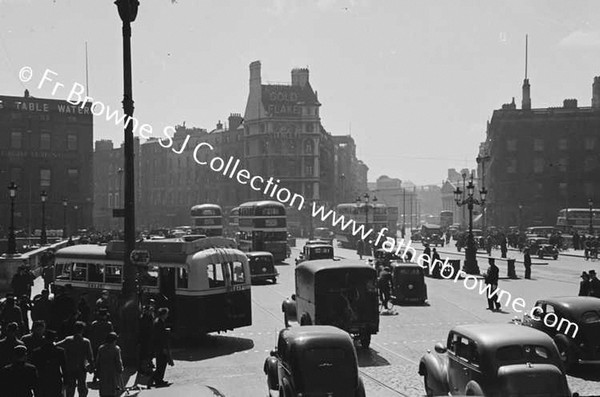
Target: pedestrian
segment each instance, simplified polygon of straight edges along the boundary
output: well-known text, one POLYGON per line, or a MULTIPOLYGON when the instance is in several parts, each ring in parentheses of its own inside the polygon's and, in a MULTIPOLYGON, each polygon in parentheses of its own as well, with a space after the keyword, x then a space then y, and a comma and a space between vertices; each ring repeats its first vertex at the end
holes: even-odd
POLYGON ((44 332, 45 334, 46 325, 43 320, 38 320, 33 323, 32 328, 32 332, 26 335, 21 339, 24 344, 27 348, 28 354, 28 360, 30 363, 33 356, 45 343, 44 332))
POLYGON ((573 246, 574 250, 579 250, 580 248, 580 237, 577 231, 575 230, 573 233, 572 238, 573 246))
POLYGON ((491 254, 493 243, 491 235, 488 235, 486 239, 485 240, 485 248, 489 257, 491 254))
POLYGON ((19 300, 19 307, 21 311, 22 317, 21 335, 28 334, 30 330, 29 327, 29 313, 31 310, 31 304, 30 295, 22 295, 19 300))
POLYGON ((55 278, 55 268, 54 264, 48 264, 45 268, 44 266, 42 273, 42 277, 44 281, 44 288, 48 290, 50 289, 50 285, 54 282, 55 278))
POLYGON ((166 320, 169 314, 169 308, 163 307, 158 309, 158 316, 153 325, 153 346, 155 350, 156 364, 156 369, 152 377, 152 385, 156 387, 164 387, 169 385, 170 383, 164 380, 165 373, 167 364, 173 366, 174 364, 171 355, 169 340, 169 331, 166 326, 166 320))
POLYGON ((424 260, 428 262, 428 264, 430 264, 432 263, 431 258, 432 252, 431 254, 431 249, 428 243, 425 243, 424 245, 425 247, 423 251, 423 254, 424 260))
MULTIPOLYGON (((96 357, 98 352, 98 348, 103 344, 110 333, 114 331, 113 324, 108 319, 108 312, 106 309, 102 309, 99 315, 99 318, 92 323, 89 330, 89 337, 93 352, 93 356, 96 357)), ((97 380, 97 373, 95 373, 93 381, 97 380)))
POLYGON ((79 301, 77 305, 77 309, 78 313, 77 320, 86 323, 86 325, 90 323, 91 315, 91 309, 88 303, 86 298, 87 294, 83 293, 80 297, 79 301))
POLYGON ((501 254, 501 258, 507 258, 507 240, 505 236, 502 236, 501 239, 500 244, 501 254))
POLYGON ((93 372, 94 363, 91 345, 89 340, 83 336, 85 325, 83 322, 76 322, 74 328, 74 334, 64 339, 57 345, 65 350, 66 365, 65 382, 66 397, 74 397, 76 387, 79 397, 86 397, 88 392, 86 381, 86 372, 93 372))
POLYGON ((26 266, 22 265, 18 269, 17 273, 13 277, 11 281, 11 286, 15 295, 19 297, 23 295, 30 296, 31 292, 31 288, 33 285, 34 278, 32 274, 28 271, 26 266))
POLYGON ((61 329, 63 328, 63 323, 72 317, 77 315, 77 309, 76 304, 71 295, 72 289, 71 284, 67 284, 63 289, 62 287, 53 301, 52 320, 50 328, 53 329, 59 333, 59 340, 69 335, 67 334, 60 334, 61 329))
POLYGON ((39 382, 39 397, 63 397, 63 385, 66 374, 66 365, 65 350, 55 345, 56 337, 56 332, 52 330, 47 330, 44 338, 45 342, 43 346, 38 351, 33 354, 32 362, 38 370, 39 382))
POLYGON ((32 301, 31 314, 31 318, 34 322, 38 320, 44 320, 47 325, 51 319, 53 302, 50 298, 48 289, 43 289, 41 293, 35 296, 32 301))
POLYGON ((120 348, 116 343, 118 337, 116 333, 110 332, 107 337, 104 344, 99 347, 96 359, 96 371, 99 381, 99 391, 100 397, 115 397, 119 395, 119 391, 123 386, 121 375, 123 371, 123 367, 120 348))
POLYGON ((1 368, 9 364, 13 361, 13 351, 14 347, 19 345, 23 345, 23 342, 17 337, 17 333, 19 328, 17 323, 11 321, 4 329, 4 333, 5 337, 2 339, 0 339, 0 368, 1 368))
POLYGON ((531 266, 532 264, 529 247, 528 247, 524 249, 524 259, 525 275, 525 279, 531 279, 531 266))
POLYGON ((597 277, 596 275, 596 271, 592 269, 593 270, 588 271, 590 280, 589 281, 589 288, 590 286, 589 296, 600 298, 600 281, 597 277))
POLYGON ((154 307, 151 302, 143 307, 142 313, 140 317, 139 326, 139 372, 143 374, 151 374, 153 369, 152 358, 152 334, 154 319, 154 307))
POLYGON ((385 309, 387 309, 388 303, 390 301, 393 281, 391 272, 391 268, 388 266, 384 266, 378 278, 377 282, 377 286, 379 290, 379 298, 385 309))
POLYGON ((38 389, 38 374, 35 366, 26 362, 27 356, 27 348, 23 345, 19 345, 14 347, 11 353, 13 357, 12 363, 0 369, 0 385, 2 385, 1 391, 3 397, 28 397, 39 396, 38 389))
POLYGON ((16 303, 15 296, 12 294, 7 294, 3 309, 0 315, 0 327, 4 330, 7 325, 12 322, 17 323, 19 331, 19 335, 22 328, 23 318, 21 310, 16 303))
POLYGON ((578 296, 589 296, 590 290, 590 278, 588 273, 584 271, 580 276, 582 280, 580 283, 580 286, 578 296))
POLYGON ((97 299, 95 303, 94 313, 96 318, 100 318, 100 312, 102 311, 106 311, 106 313, 110 313, 110 300, 109 291, 107 290, 102 290, 100 298, 97 299))
POLYGON ((498 287, 499 275, 499 268, 495 264, 494 258, 490 258, 488 259, 490 266, 485 276, 485 284, 489 284, 491 286, 488 290, 487 303, 488 301, 488 310, 494 311, 499 310, 501 306, 497 298, 497 293, 494 293, 498 287))
POLYGON ((362 256, 364 255, 365 248, 365 244, 364 240, 360 239, 357 243, 356 245, 357 249, 357 253, 359 256, 360 260, 362 260, 362 256))

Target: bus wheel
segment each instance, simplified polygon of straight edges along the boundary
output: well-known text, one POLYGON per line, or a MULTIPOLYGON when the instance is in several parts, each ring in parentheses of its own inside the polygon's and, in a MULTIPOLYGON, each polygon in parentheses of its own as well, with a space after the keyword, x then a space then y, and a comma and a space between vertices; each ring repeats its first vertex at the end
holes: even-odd
POLYGON ((300 325, 304 326, 305 325, 312 325, 312 322, 309 314, 308 313, 304 313, 301 318, 300 321, 300 325))
POLYGON ((371 334, 363 334, 360 336, 360 340, 362 348, 367 349, 369 349, 370 344, 371 340, 371 334))

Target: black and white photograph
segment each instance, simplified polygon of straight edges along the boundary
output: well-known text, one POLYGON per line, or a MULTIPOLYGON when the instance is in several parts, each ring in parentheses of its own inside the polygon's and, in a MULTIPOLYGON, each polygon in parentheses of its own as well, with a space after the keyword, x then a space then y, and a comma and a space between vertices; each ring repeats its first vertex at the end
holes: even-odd
POLYGON ((0 0, 0 397, 420 397, 425 396, 552 397, 600 397, 600 49, 600 2, 555 0, 441 1, 383 0, 0 0))

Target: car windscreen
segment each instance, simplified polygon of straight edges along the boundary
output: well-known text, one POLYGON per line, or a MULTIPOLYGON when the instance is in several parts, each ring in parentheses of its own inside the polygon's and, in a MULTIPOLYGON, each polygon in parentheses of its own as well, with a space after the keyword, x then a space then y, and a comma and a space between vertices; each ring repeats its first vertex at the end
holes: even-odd
POLYGON ((419 268, 402 267, 398 267, 395 271, 397 274, 408 275, 417 275, 421 274, 422 270, 419 268))
POLYGON ((552 360, 552 354, 546 347, 537 345, 509 345, 497 349, 496 358, 500 364, 509 362, 513 363, 536 362, 546 362, 552 360))
POLYGON ((347 390, 356 384, 357 372, 355 358, 351 351, 338 348, 315 348, 304 351, 300 358, 298 367, 301 373, 301 380, 304 387, 304 392, 317 393, 322 393, 324 394, 333 392, 340 393, 341 390, 347 390))
POLYGON ((265 256, 254 256, 256 257, 252 257, 250 260, 252 264, 263 265, 268 265, 272 264, 273 261, 271 257, 265 256))
POLYGON ((333 251, 331 248, 317 247, 311 249, 312 254, 321 255, 332 255, 333 251))
POLYGON ((582 323, 587 324, 596 324, 600 323, 600 312, 594 311, 588 311, 583 313, 581 317, 582 323))

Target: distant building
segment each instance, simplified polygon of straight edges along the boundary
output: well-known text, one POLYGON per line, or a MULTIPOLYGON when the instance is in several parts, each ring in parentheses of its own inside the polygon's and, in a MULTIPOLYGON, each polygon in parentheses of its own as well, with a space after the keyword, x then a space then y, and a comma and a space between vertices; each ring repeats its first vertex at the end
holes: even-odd
POLYGON ((579 107, 576 99, 565 99, 562 107, 531 109, 528 79, 524 82, 522 108, 517 110, 514 100, 494 112, 487 128, 486 149, 489 154, 489 160, 485 165, 485 184, 489 191, 487 203, 489 224, 504 226, 556 225, 558 209, 572 207, 587 208, 589 198, 600 203, 600 165, 598 156, 600 132, 600 77, 594 77, 592 107, 579 107))
POLYGON ((41 192, 46 190, 48 197, 45 205, 46 211, 46 230, 63 229, 64 215, 63 199, 67 200, 66 218, 68 233, 74 233, 79 228, 86 228, 92 226, 93 192, 93 120, 89 103, 82 108, 61 100, 31 97, 26 89, 23 97, 7 96, 0 96, 0 149, 0 185, 3 189, 0 204, 0 235, 7 235, 10 222, 10 202, 6 188, 12 180, 19 186, 15 203, 15 228, 33 232, 41 229, 41 192))

